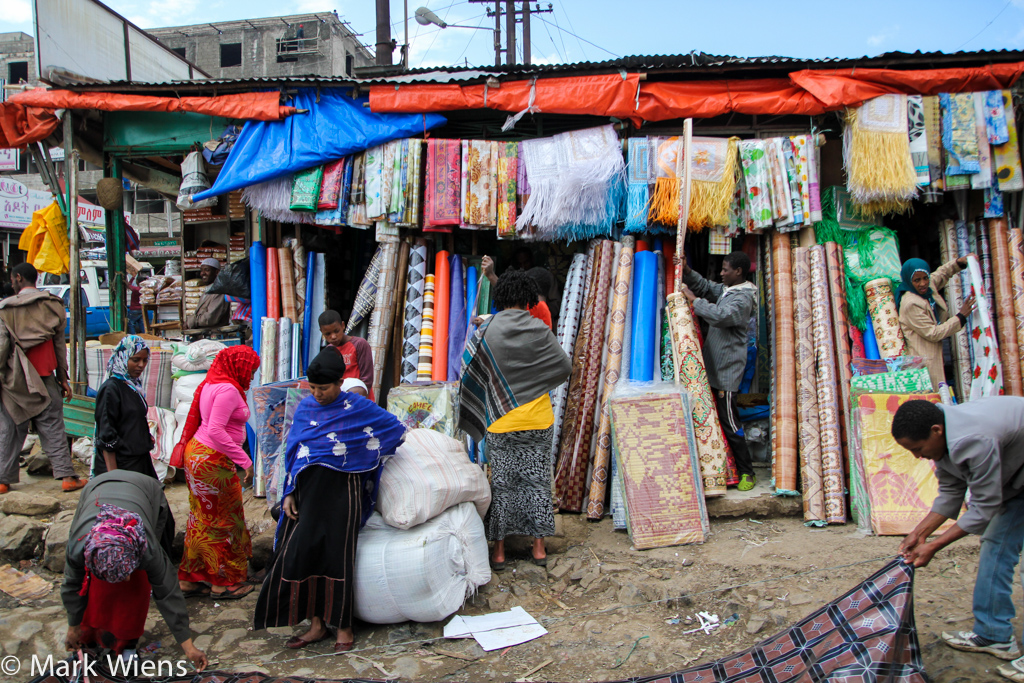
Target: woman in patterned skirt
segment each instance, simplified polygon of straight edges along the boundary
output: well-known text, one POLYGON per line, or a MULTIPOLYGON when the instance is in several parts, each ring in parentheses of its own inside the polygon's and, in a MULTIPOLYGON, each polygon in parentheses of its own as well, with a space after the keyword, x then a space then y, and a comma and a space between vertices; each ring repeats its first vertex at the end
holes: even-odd
POLYGON ((397 418, 362 396, 340 390, 345 368, 344 359, 334 349, 326 348, 309 365, 307 375, 313 393, 297 406, 287 440, 282 510, 275 540, 275 555, 260 592, 255 611, 254 628, 259 629, 297 624, 309 618, 310 630, 289 639, 285 646, 297 650, 334 636, 334 652, 345 652, 353 647, 354 569, 358 531, 373 511, 383 458, 393 453, 404 437, 405 429, 397 418))
POLYGON ((218 600, 239 599, 252 592, 253 587, 245 584, 248 574, 248 559, 251 555, 250 537, 244 518, 241 472, 247 480, 251 474, 252 462, 241 446, 245 438, 245 425, 249 415, 246 393, 260 362, 258 354, 251 347, 235 346, 220 351, 214 360, 204 382, 197 388, 181 439, 175 449, 171 464, 181 462, 185 469, 189 491, 190 509, 184 544, 184 552, 178 573, 181 589, 187 598, 211 594, 218 600))
POLYGON ((497 572, 505 568, 505 536, 524 535, 533 537, 532 560, 537 565, 547 565, 544 537, 554 534, 554 519, 551 497, 552 447, 554 416, 549 393, 567 379, 571 371, 571 363, 548 326, 530 314, 529 310, 538 303, 538 290, 533 280, 522 271, 508 271, 498 280, 494 292, 494 302, 499 312, 479 326, 464 355, 460 392, 460 427, 477 440, 486 439, 487 454, 491 469, 492 502, 484 520, 488 539, 494 543, 490 566, 497 572))

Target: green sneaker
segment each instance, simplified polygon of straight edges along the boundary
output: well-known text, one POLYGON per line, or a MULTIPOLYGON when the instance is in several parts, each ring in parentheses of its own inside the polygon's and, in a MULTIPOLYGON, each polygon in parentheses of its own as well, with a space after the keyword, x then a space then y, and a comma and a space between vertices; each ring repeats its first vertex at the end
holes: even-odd
POLYGON ((737 490, 745 492, 753 489, 757 482, 756 475, 751 475, 743 474, 737 487, 737 490))

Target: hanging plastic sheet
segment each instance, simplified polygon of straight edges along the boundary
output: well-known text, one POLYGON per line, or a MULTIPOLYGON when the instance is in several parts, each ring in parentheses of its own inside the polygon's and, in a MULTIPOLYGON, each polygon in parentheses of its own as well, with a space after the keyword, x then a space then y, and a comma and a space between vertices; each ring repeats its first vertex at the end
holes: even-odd
POLYGON ((437 114, 389 114, 373 113, 364 105, 369 102, 367 97, 353 98, 349 89, 331 89, 310 88, 299 90, 291 102, 293 106, 308 113, 289 117, 283 121, 247 122, 213 186, 193 199, 197 201, 317 166, 389 141, 423 133, 445 123, 447 119, 437 114))
POLYGON ((250 279, 252 315, 253 348, 261 349, 261 319, 267 315, 266 266, 266 249, 262 242, 257 241, 252 243, 249 254, 250 260, 250 279))

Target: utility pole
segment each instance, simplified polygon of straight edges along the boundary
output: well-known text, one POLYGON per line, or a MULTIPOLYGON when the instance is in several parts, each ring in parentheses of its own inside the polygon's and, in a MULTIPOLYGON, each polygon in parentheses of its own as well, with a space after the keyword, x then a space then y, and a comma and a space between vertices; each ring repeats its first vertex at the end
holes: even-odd
POLYGON ((501 54, 505 52, 505 64, 510 66, 517 64, 516 41, 516 23, 522 23, 522 37, 523 63, 528 65, 532 63, 531 39, 531 14, 553 13, 552 3, 548 3, 546 9, 542 9, 539 3, 533 2, 537 6, 532 8, 530 0, 467 0, 471 3, 490 5, 493 1, 494 9, 488 8, 487 12, 488 16, 493 16, 495 21, 494 30, 495 42, 494 46, 495 54, 495 66, 501 66, 502 62, 501 54), (501 46, 502 17, 503 13, 505 17, 505 48, 501 46), (521 9, 517 9, 516 4, 521 2, 521 9))
POLYGON ((381 66, 389 66, 393 64, 392 57, 393 45, 391 35, 390 8, 390 4, 389 0, 376 0, 376 45, 375 50, 376 60, 376 65, 381 66))
POLYGON ((495 20, 494 40, 495 60, 495 66, 501 66, 501 52, 502 52, 500 36, 501 36, 501 3, 496 1, 494 14, 495 20))
POLYGON ((506 65, 516 65, 516 18, 517 12, 515 8, 515 0, 506 0, 506 52, 505 50, 506 65))
POLYGON ((531 55, 531 25, 530 21, 531 13, 530 1, 528 0, 523 3, 522 14, 523 50, 523 63, 529 66, 532 62, 531 55))

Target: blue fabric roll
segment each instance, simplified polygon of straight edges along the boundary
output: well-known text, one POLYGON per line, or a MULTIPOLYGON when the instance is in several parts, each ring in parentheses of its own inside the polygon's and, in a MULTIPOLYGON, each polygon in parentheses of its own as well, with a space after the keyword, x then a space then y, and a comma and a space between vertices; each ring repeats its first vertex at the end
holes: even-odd
POLYGON ((657 281, 658 259, 654 252, 645 251, 635 254, 633 293, 633 313, 631 338, 630 379, 637 381, 653 381, 654 355, 656 346, 655 331, 657 312, 657 281))
POLYGON ((301 347, 301 371, 303 375, 308 367, 310 354, 309 349, 309 345, 312 326, 314 289, 314 283, 316 254, 312 252, 307 253, 306 276, 306 287, 304 303, 303 324, 303 329, 301 347))
POLYGON ((866 316, 866 327, 863 338, 866 358, 873 360, 879 360, 881 357, 874 330, 872 319, 869 312, 866 316))
POLYGON ((450 302, 448 328, 448 348, 447 381, 458 381, 460 377, 462 359, 466 338, 466 318, 467 314, 466 307, 464 272, 460 256, 454 254, 450 260, 450 302))
POLYGON ((474 266, 467 267, 466 282, 466 323, 467 333, 471 326, 473 318, 475 317, 478 303, 477 299, 478 281, 478 269, 474 266))
POLYGON ((259 351, 261 340, 261 327, 260 322, 267 314, 267 285, 266 262, 266 249, 262 242, 254 241, 250 248, 250 278, 253 348, 259 351))

